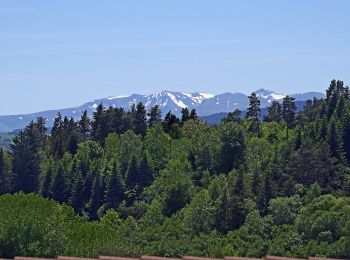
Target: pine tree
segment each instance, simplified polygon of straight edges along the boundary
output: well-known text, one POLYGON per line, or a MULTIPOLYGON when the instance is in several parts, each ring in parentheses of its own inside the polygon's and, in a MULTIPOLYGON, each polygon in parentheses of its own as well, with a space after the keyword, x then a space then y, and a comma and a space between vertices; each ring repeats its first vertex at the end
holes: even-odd
POLYGON ((342 161, 343 159, 343 144, 341 138, 341 136, 339 132, 339 128, 338 123, 335 117, 333 115, 330 120, 326 139, 328 143, 330 148, 330 152, 332 156, 342 161))
POLYGON ((148 159, 146 154, 145 153, 139 167, 139 176, 138 181, 139 185, 143 188, 147 187, 151 184, 154 179, 154 177, 152 173, 151 168, 149 164, 148 159))
POLYGON ((268 113, 265 117, 264 115, 264 121, 267 122, 277 122, 279 123, 282 119, 282 107, 280 103, 276 101, 272 101, 271 105, 268 108, 268 113))
POLYGON ((296 106, 294 100, 296 99, 288 96, 287 96, 283 98, 282 109, 282 113, 283 119, 286 123, 286 133, 287 141, 289 138, 289 131, 288 131, 292 126, 295 120, 296 106))
POLYGON ((196 114, 196 109, 192 109, 190 115, 190 119, 194 120, 198 119, 197 112, 196 114))
POLYGON ((62 158, 65 150, 63 136, 63 123, 61 113, 58 113, 55 119, 54 120, 53 126, 51 131, 50 144, 51 154, 56 158, 62 158))
POLYGON ((346 109, 343 118, 342 137, 344 150, 345 156, 346 159, 348 164, 350 164, 350 111, 347 107, 346 109))
POLYGON ((169 111, 166 115, 164 120, 162 124, 164 132, 168 133, 172 138, 176 139, 180 137, 180 133, 179 129, 180 121, 176 116, 169 111))
POLYGON ((303 114, 304 112, 309 122, 313 120, 314 120, 314 115, 313 117, 314 111, 313 101, 311 99, 307 99, 305 104, 304 107, 303 114))
POLYGON ((147 119, 146 115, 147 113, 144 105, 141 102, 137 104, 136 108, 134 108, 132 113, 133 115, 133 119, 132 123, 133 127, 133 131, 138 135, 141 135, 143 138, 146 134, 147 128, 147 119))
POLYGON ((234 182, 232 186, 228 191, 228 212, 229 210, 228 216, 228 220, 227 227, 228 225, 228 230, 231 230, 239 228, 244 222, 245 218, 244 201, 246 197, 245 185, 244 180, 244 175, 243 170, 241 167, 238 171, 237 175, 234 182))
POLYGON ((255 133, 258 137, 259 136, 261 135, 260 124, 259 119, 261 111, 260 106, 260 101, 257 96, 255 92, 252 93, 252 94, 248 96, 249 100, 249 106, 247 110, 246 117, 248 119, 251 121, 251 125, 250 127, 251 131, 255 133))
POLYGON ((22 191, 26 193, 37 192, 39 187, 40 163, 40 158, 38 150, 32 137, 28 132, 28 127, 24 131, 20 131, 13 139, 11 147, 13 160, 12 166, 13 178, 13 191, 16 192, 22 191))
POLYGON ((341 95, 337 103, 337 105, 334 111, 335 114, 340 120, 344 114, 345 106, 345 101, 346 103, 344 95, 341 95))
POLYGON ((4 152, 2 148, 0 148, 0 195, 7 193, 9 190, 8 176, 7 172, 5 159, 4 154, 4 152))
POLYGON ((90 137, 91 123, 87 113, 87 110, 85 110, 82 115, 78 123, 78 128, 79 126, 81 136, 81 140, 85 141, 89 139, 90 137))
POLYGON ((101 102, 97 107, 95 112, 93 114, 93 119, 91 125, 92 129, 91 134, 93 139, 101 144, 104 144, 104 141, 107 136, 109 132, 108 124, 108 120, 107 116, 106 111, 101 102))
POLYGON ((106 187, 105 196, 105 200, 106 206, 107 208, 111 208, 117 210, 120 204, 124 199, 124 190, 122 182, 119 174, 118 173, 118 168, 116 160, 113 160, 112 166, 109 175, 106 187))
POLYGON ((223 123, 227 123, 231 122, 233 123, 237 123, 241 122, 241 110, 237 108, 233 112, 229 112, 226 117, 225 117, 220 121, 223 123))
POLYGON ((139 177, 136 157, 134 155, 131 160, 127 171, 125 183, 127 188, 130 189, 135 189, 138 184, 139 177))
POLYGON ((302 133, 300 127, 298 127, 297 132, 296 138, 295 138, 294 142, 294 146, 295 150, 297 150, 301 147, 302 143, 302 133))
POLYGON ((183 123, 190 119, 190 113, 187 107, 183 108, 182 107, 181 114, 182 114, 181 121, 183 123))
POLYGON ((45 174, 45 177, 42 185, 41 192, 42 196, 45 198, 51 198, 50 188, 52 181, 52 167, 50 164, 45 174))
POLYGON ((71 134, 68 141, 68 145, 67 149, 70 154, 75 155, 77 153, 78 147, 78 141, 79 143, 78 136, 75 134, 71 134))
POLYGON ((152 109, 148 112, 147 117, 148 115, 148 125, 150 128, 154 126, 162 121, 161 116, 162 116, 161 111, 159 108, 159 105, 156 105, 151 108, 152 109))
POLYGON ((103 203, 103 194, 102 179, 100 174, 97 174, 97 175, 94 181, 91 194, 91 197, 89 201, 89 206, 88 210, 90 214, 90 220, 97 220, 98 218, 98 211, 103 203))
POLYGON ((270 174, 266 174, 264 179, 264 183, 260 193, 260 195, 258 199, 258 204, 260 212, 263 216, 267 215, 267 211, 269 203, 273 196, 272 193, 272 187, 271 178, 270 174))
POLYGON ((78 175, 76 177, 73 185, 72 196, 70 200, 70 203, 73 208, 80 214, 82 213, 84 205, 84 201, 83 184, 83 179, 81 174, 79 172, 78 175))
POLYGON ((256 170, 255 170, 253 174, 252 187, 252 192, 254 196, 258 197, 258 195, 260 191, 261 182, 260 177, 260 173, 261 175, 260 171, 256 170))
POLYGON ((327 130, 327 120, 328 119, 324 118, 323 119, 316 121, 319 122, 319 126, 317 132, 318 130, 318 140, 322 141, 326 140, 328 128, 327 130))
POLYGON ((57 201, 61 203, 67 202, 68 198, 68 194, 67 187, 64 170, 62 165, 60 162, 57 168, 56 173, 52 182, 51 188, 50 190, 52 198, 57 201))

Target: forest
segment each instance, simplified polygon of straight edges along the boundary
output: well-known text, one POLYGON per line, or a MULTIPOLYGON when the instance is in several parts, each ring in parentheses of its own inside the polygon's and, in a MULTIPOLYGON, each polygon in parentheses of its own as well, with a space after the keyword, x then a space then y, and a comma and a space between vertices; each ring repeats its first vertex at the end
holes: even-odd
POLYGON ((78 121, 57 114, 49 133, 45 118, 39 118, 14 136, 9 149, 0 149, 0 247, 0 257, 26 256, 51 257, 62 255, 93 257, 100 255, 136 256, 144 255, 173 256, 189 255, 219 257, 232 255, 258 257, 269 255, 303 257, 324 256, 350 259, 350 90, 342 81, 332 80, 326 92, 326 99, 307 100, 302 112, 297 112, 294 98, 287 96, 281 102, 273 101, 268 108, 268 114, 262 118, 259 98, 254 92, 249 97, 249 106, 243 118, 239 110, 231 111, 219 125, 209 125, 198 117, 195 110, 183 109, 180 119, 170 112, 163 116, 157 105, 147 112, 143 103, 135 104, 127 111, 121 108, 99 105, 90 119, 85 111, 78 121))

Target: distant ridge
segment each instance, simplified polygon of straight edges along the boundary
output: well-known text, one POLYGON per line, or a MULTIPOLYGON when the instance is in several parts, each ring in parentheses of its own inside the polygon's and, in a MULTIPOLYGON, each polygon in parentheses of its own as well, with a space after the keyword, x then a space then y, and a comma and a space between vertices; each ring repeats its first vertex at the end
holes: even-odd
MULTIPOLYGON (((190 93, 169 91, 165 90, 160 92, 149 95, 134 94, 127 96, 113 96, 89 102, 77 107, 54 110, 50 110, 28 114, 12 115, 0 116, 0 133, 9 132, 24 128, 29 122, 41 116, 47 119, 47 125, 49 128, 59 111, 63 116, 72 117, 76 119, 80 118, 82 112, 86 110, 90 117, 101 102, 104 106, 122 107, 128 111, 133 104, 141 102, 145 104, 146 108, 149 109, 155 105, 159 105, 163 115, 170 111, 178 116, 181 114, 182 108, 187 107, 190 109, 196 109, 198 115, 202 117, 220 113, 227 113, 237 108, 243 111, 248 107, 248 96, 241 93, 225 93, 216 95, 203 92, 190 93)), ((261 103, 261 108, 267 107, 273 101, 281 101, 286 94, 280 94, 270 90, 260 89, 256 91, 261 103)), ((314 98, 324 98, 324 94, 317 92, 309 92, 301 94, 291 94, 290 96, 295 97, 297 101, 305 101, 314 98)))

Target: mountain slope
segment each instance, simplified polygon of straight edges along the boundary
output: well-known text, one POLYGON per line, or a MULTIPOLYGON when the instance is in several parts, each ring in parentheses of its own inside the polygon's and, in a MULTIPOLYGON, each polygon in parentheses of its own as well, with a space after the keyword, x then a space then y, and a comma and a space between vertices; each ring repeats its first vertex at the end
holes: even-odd
MULTIPOLYGON (((15 130, 24 128, 29 122, 40 116, 46 118, 49 127, 59 111, 63 116, 72 117, 75 119, 79 119, 83 111, 87 110, 90 117, 100 102, 105 106, 122 107, 128 111, 133 104, 140 102, 144 103, 148 111, 153 105, 159 105, 163 115, 170 111, 178 116, 181 114, 181 109, 185 107, 197 110, 197 114, 201 116, 206 116, 219 113, 226 113, 236 109, 245 110, 248 105, 248 96, 240 93, 226 93, 215 95, 203 92, 191 93, 166 91, 162 91, 157 93, 149 95, 143 95, 135 94, 128 96, 114 96, 96 100, 89 102, 77 107, 55 110, 51 110, 28 114, 0 116, 0 132, 10 132, 15 130)), ((267 107, 273 100, 281 101, 285 95, 279 94, 269 90, 259 89, 256 92, 261 102, 261 108, 267 107)), ((297 101, 304 101, 313 97, 322 98, 325 96, 321 93, 315 92, 309 92, 302 94, 292 94, 291 96, 295 97, 297 101)))

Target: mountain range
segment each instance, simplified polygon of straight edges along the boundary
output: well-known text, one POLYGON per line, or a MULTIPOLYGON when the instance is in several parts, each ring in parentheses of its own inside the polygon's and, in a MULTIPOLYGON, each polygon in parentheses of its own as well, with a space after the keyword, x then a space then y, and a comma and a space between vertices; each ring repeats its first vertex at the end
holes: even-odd
MULTIPOLYGON (((215 114, 226 113, 234 110, 238 108, 243 111, 248 107, 248 96, 241 93, 224 93, 216 95, 202 92, 192 93, 166 91, 162 91, 154 94, 148 95, 133 94, 129 96, 113 96, 106 98, 99 99, 89 102, 77 107, 54 110, 49 110, 35 113, 15 115, 10 115, 0 116, 0 132, 11 132, 18 129, 22 129, 31 121, 40 116, 45 117, 49 128, 59 111, 63 116, 72 117, 75 119, 79 119, 83 111, 87 110, 88 114, 91 116, 100 102, 105 106, 122 107, 127 110, 135 103, 142 102, 148 110, 155 105, 159 105, 163 115, 170 111, 178 116, 181 114, 182 108, 196 109, 197 113, 200 117, 206 117, 215 114)), ((273 101, 281 101, 285 95, 264 89, 260 89, 255 91, 261 102, 261 107, 265 108, 273 101)), ((324 94, 317 92, 308 92, 300 94, 290 94, 290 96, 295 97, 296 101, 305 101, 314 97, 319 98, 324 98, 324 94)))

